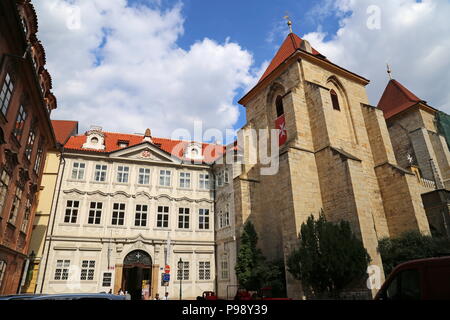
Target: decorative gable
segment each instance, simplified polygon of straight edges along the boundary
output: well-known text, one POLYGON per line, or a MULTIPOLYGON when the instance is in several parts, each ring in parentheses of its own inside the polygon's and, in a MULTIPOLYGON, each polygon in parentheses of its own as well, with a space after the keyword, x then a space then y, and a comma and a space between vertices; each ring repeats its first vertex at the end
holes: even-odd
POLYGON ((85 149, 104 150, 105 148, 104 135, 102 131, 102 128, 97 126, 91 126, 91 129, 84 134, 87 136, 86 141, 81 148, 85 149))

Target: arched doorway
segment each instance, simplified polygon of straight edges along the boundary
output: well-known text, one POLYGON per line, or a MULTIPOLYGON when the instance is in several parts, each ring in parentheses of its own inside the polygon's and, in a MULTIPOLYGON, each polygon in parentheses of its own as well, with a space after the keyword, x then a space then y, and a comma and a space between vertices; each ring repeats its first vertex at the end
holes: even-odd
POLYGON ((131 300, 141 300, 142 296, 142 292, 143 286, 147 286, 149 291, 151 287, 151 275, 152 261, 150 255, 144 251, 140 250, 136 250, 126 254, 128 255, 124 258, 123 267, 122 282, 122 286, 123 290, 128 292, 131 296, 131 300))

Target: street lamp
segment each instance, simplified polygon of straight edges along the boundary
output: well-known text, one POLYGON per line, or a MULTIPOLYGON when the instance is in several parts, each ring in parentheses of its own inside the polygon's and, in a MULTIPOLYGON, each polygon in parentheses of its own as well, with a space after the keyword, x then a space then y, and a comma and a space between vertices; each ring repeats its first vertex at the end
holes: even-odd
POLYGON ((183 262, 181 258, 181 256, 178 262, 178 269, 180 273, 180 291, 179 298, 180 296, 179 300, 183 299, 182 298, 182 286, 183 270, 183 262))

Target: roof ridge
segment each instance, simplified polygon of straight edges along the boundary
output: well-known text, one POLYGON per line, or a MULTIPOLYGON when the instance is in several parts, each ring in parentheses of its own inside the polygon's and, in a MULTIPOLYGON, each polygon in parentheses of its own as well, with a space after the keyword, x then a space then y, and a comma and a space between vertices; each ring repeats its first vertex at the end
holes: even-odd
POLYGON ((410 90, 403 85, 398 81, 394 79, 391 79, 392 82, 400 91, 407 99, 412 101, 414 102, 416 102, 425 101, 421 99, 415 94, 410 90))

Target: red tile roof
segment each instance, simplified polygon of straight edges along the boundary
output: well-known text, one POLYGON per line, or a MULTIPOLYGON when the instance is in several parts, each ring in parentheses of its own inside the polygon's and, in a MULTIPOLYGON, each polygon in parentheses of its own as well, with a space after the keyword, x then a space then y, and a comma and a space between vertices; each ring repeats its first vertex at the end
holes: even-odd
MULTIPOLYGON (((278 51, 259 81, 260 82, 263 80, 279 66, 287 59, 299 49, 301 44, 303 40, 299 37, 293 33, 290 33, 286 38, 278 51)), ((317 56, 323 57, 319 52, 312 48, 312 53, 317 56)))
POLYGON ((55 135, 57 142, 63 145, 66 143, 70 136, 76 135, 78 132, 78 122, 76 121, 60 120, 51 120, 52 125, 55 135))
MULTIPOLYGON (((144 135, 130 134, 126 134, 101 131, 104 135, 105 145, 105 150, 99 150, 82 148, 83 144, 86 142, 87 136, 83 135, 74 136, 69 139, 65 145, 65 149, 83 151, 105 153, 109 153, 140 144, 144 142, 144 135), (119 141, 123 142, 128 140, 128 147, 119 147, 119 141)), ((184 158, 183 155, 186 147, 192 143, 188 141, 174 140, 163 138, 152 137, 153 144, 160 149, 169 154, 173 155, 182 160, 190 160, 184 158)), ((213 162, 224 153, 225 146, 221 145, 202 143, 202 153, 204 158, 203 163, 211 163, 213 162)))
POLYGON ((419 98, 409 90, 397 81, 393 79, 391 79, 386 87, 380 100, 378 106, 384 113, 385 118, 388 119, 397 114, 409 108, 414 106, 420 102, 427 103, 419 98))

